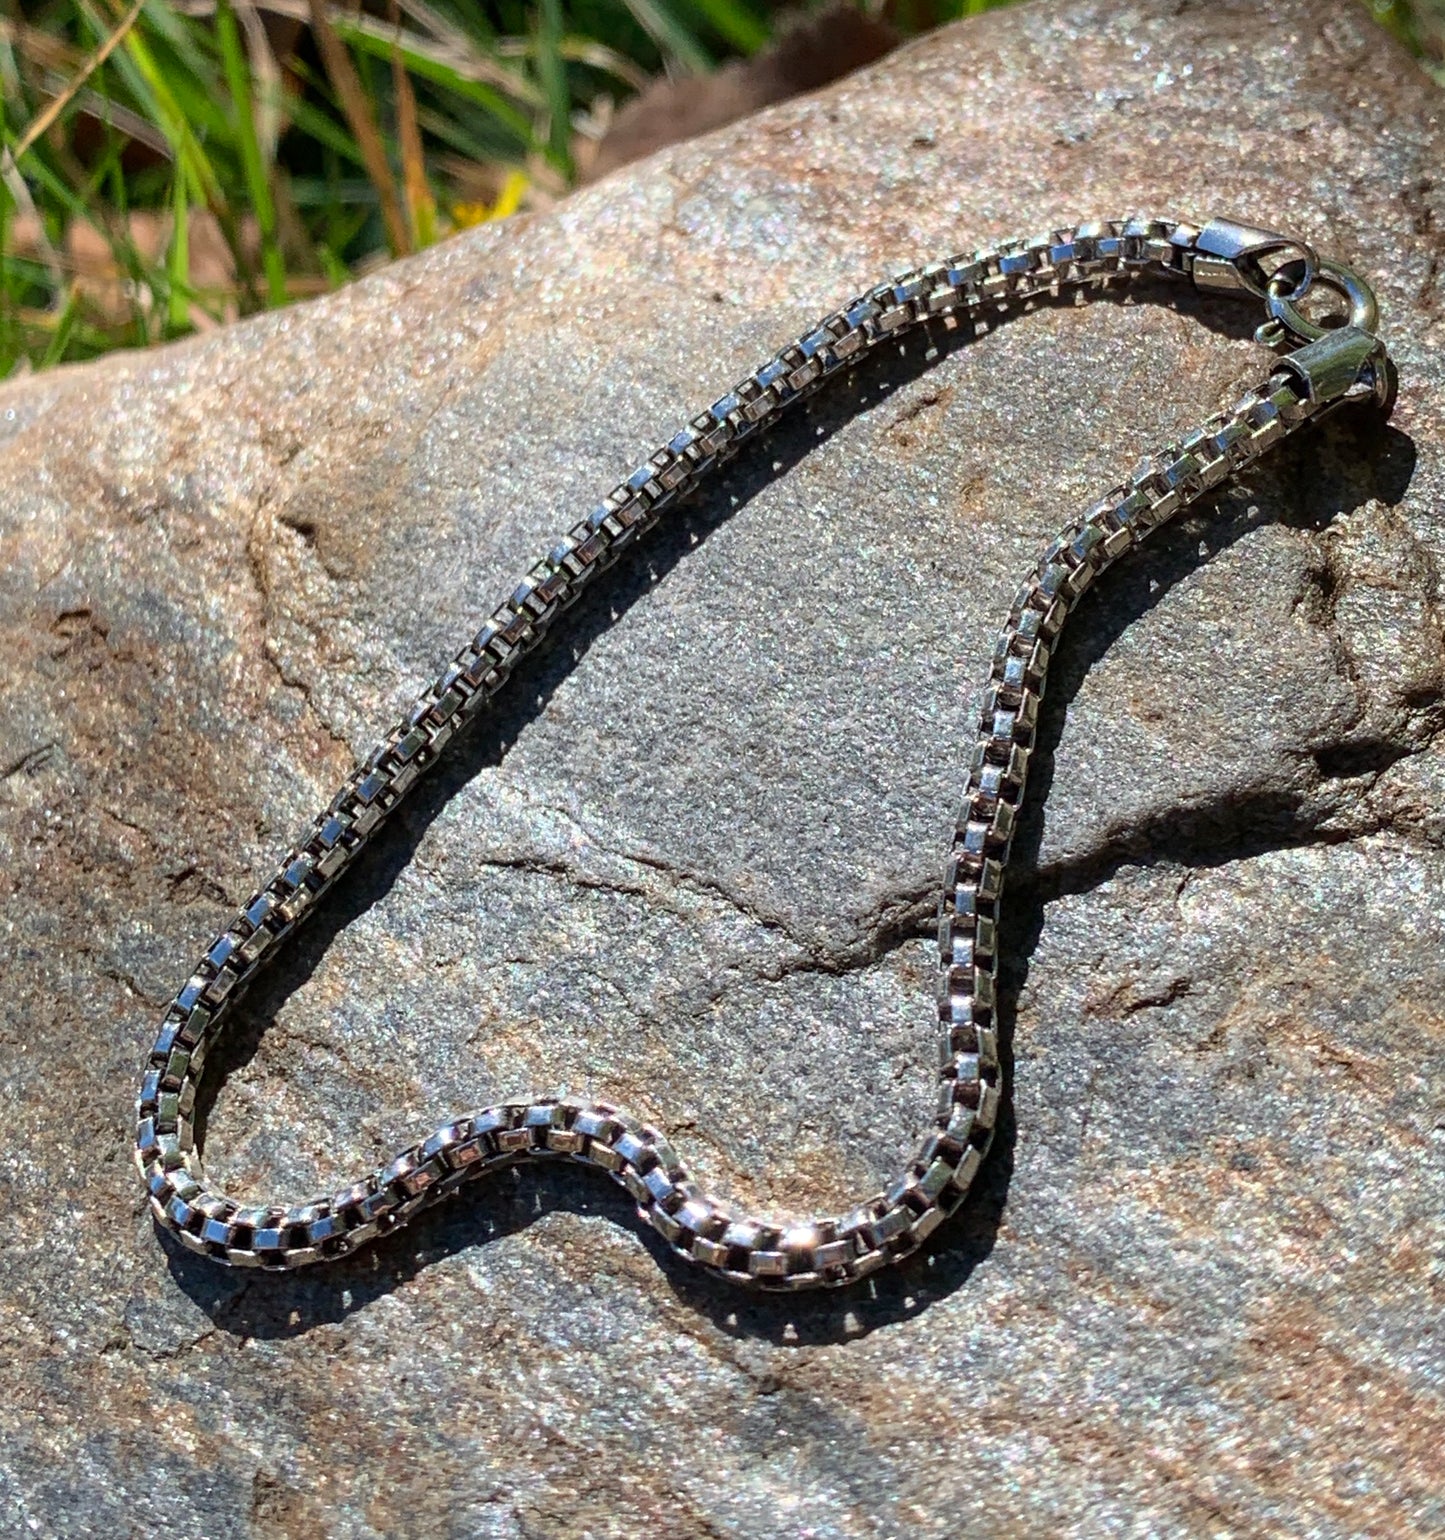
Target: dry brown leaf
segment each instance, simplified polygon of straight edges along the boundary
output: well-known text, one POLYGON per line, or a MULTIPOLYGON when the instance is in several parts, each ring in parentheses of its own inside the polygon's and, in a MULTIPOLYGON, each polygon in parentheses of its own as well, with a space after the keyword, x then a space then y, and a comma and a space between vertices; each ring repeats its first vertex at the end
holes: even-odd
POLYGON ((580 181, 593 181, 668 144, 716 129, 769 105, 822 86, 883 56, 898 44, 898 34, 886 24, 842 4, 799 22, 783 33, 772 46, 752 58, 728 63, 711 75, 657 80, 651 87, 618 110, 607 132, 596 146, 580 146, 580 181))

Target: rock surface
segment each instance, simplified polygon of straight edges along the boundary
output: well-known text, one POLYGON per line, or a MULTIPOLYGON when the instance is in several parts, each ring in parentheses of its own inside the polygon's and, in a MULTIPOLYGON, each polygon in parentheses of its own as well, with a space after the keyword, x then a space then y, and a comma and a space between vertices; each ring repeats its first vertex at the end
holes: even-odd
MULTIPOLYGON (((1445 552, 1439 96, 1362 16, 1329 3, 1077 3, 1008 10, 926 39, 853 80, 647 162, 538 217, 475 232, 332 298, 158 353, 113 360, 0 389, 0 867, 5 887, 0 1026, 0 1535, 876 1537, 972 1534, 1421 1536, 1445 1531, 1438 1453, 1445 1441, 1445 960, 1441 567, 1445 552), (232 1275, 167 1250, 152 1233, 128 1159, 133 1089, 157 1011, 216 927, 531 554, 718 388, 881 270, 1068 219, 1141 210, 1240 217, 1309 235, 1378 282, 1403 388, 1390 429, 1333 420, 1109 579, 1081 608, 1057 666, 1004 944, 1011 961, 1014 1102, 982 1194, 923 1257, 860 1292, 768 1302, 718 1289, 659 1258, 611 1184, 565 1168, 496 1181, 353 1261, 295 1277, 232 1275)), ((877 1179, 904 1150, 930 1091, 927 919, 957 795, 971 692, 1016 579, 1061 518, 1259 372, 1251 310, 1175 300, 1022 316, 966 348, 879 360, 753 454, 572 615, 558 645, 249 1004, 208 1122, 207 1161, 233 1188, 282 1197, 359 1169, 442 1115, 532 1087, 605 1094, 659 1120, 707 1181, 770 1206, 837 1204, 877 1179)))

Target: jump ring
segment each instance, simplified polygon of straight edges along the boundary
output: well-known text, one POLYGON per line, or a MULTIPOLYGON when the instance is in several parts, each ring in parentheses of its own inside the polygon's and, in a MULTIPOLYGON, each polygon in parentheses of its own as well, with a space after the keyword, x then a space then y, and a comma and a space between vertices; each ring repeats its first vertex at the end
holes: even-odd
MULTIPOLYGON (((1300 309, 1298 303, 1314 283, 1320 283, 1348 302, 1350 308, 1346 324, 1373 333, 1378 323, 1378 302, 1369 284, 1352 269, 1330 259, 1318 259, 1314 273, 1300 279, 1289 292, 1281 292, 1277 286, 1286 270, 1278 270, 1268 286, 1265 298, 1268 315, 1295 336, 1305 341, 1317 340, 1332 329, 1309 319, 1300 309)), ((1286 266, 1292 270, 1298 263, 1292 262, 1286 266)))

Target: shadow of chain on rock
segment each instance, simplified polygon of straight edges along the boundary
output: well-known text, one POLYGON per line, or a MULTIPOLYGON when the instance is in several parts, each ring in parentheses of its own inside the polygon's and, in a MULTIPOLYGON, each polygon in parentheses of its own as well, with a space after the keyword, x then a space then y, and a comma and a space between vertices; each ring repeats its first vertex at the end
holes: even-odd
MULTIPOLYGON (((912 1257, 843 1289, 795 1295, 750 1292, 689 1267, 637 1215, 629 1196, 601 1173, 546 1158, 491 1174, 350 1257, 292 1272, 231 1271, 193 1256, 160 1231, 174 1281, 222 1330, 242 1337, 285 1338, 340 1321, 447 1256, 516 1232, 552 1212, 601 1217, 638 1235, 677 1297, 729 1334, 797 1346, 846 1340, 913 1315, 961 1287, 994 1249, 1014 1166, 1013 1033, 1018 1001, 1051 898, 1097 885, 1125 862, 1212 866, 1304 839, 1289 798, 1168 819, 1089 868, 1041 880, 1037 860, 1055 755, 1070 702, 1116 638, 1201 565, 1271 519, 1258 505, 1284 504, 1286 524, 1315 531, 1370 499, 1398 502, 1414 471, 1415 449, 1408 437, 1359 412, 1335 417, 1285 444, 1151 539, 1146 551, 1123 562, 1083 598, 1063 635, 1044 702, 1000 918, 998 1006, 1004 1096, 992 1149, 960 1210, 912 1257)), ((338 933, 386 895, 447 803, 484 769, 497 765, 596 640, 726 520, 843 426, 972 341, 979 332, 966 321, 954 330, 929 325, 867 355, 854 369, 796 408, 658 524, 556 621, 544 648, 519 666, 513 683, 448 751, 375 837, 363 859, 340 879, 280 958, 258 979, 212 1050, 196 1112, 197 1145, 203 1149, 207 1116, 227 1082, 249 1062, 278 1010, 308 981, 338 933)), ((1089 292, 1088 303, 1162 303, 1232 340, 1252 334, 1253 311, 1204 302, 1190 290, 1146 279, 1089 292)), ((996 315, 989 329, 1040 309, 1075 307, 1071 297, 1033 301, 996 315)))

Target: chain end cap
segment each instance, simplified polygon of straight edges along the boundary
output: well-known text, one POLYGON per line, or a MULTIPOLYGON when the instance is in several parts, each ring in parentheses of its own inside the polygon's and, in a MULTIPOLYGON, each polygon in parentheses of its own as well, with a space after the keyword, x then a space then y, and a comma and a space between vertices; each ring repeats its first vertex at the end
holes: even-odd
POLYGON ((1327 332, 1280 359, 1279 367, 1296 376, 1312 401, 1322 407, 1347 401, 1372 401, 1387 417, 1395 401, 1396 375, 1381 339, 1356 326, 1348 325, 1327 332))

